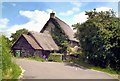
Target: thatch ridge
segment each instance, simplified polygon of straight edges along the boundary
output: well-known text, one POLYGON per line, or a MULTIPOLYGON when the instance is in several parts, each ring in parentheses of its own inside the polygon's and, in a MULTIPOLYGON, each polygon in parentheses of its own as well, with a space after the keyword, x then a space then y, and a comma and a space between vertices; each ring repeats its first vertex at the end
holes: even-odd
POLYGON ((52 38, 50 34, 44 33, 32 32, 28 32, 33 36, 31 37, 35 37, 34 38, 37 42, 42 48, 44 50, 59 50, 59 48, 56 44, 52 38))
POLYGON ((23 35, 23 36, 31 46, 35 49, 42 49, 35 41, 31 36, 24 34, 23 35))

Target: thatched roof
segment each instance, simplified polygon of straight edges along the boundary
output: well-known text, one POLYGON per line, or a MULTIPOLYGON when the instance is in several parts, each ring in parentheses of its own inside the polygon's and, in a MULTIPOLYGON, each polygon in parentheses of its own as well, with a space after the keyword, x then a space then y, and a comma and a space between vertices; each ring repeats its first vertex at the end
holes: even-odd
POLYGON ((59 18, 55 17, 56 23, 57 21, 60 26, 64 31, 67 36, 68 36, 69 40, 72 40, 76 41, 76 39, 74 37, 74 32, 73 31, 68 24, 67 24, 61 20, 59 18))
POLYGON ((30 47, 31 48, 32 48, 36 50, 36 49, 40 50, 38 49, 42 49, 31 36, 24 34, 22 34, 12 46, 11 48, 12 50, 17 49, 15 50, 22 49, 23 49, 24 46, 25 49, 29 49, 29 45, 30 47), (26 46, 27 46, 27 47, 26 48, 26 46))
MULTIPOLYGON (((44 26, 40 32, 42 33, 45 32, 48 27, 55 28, 53 27, 60 26, 63 31, 64 31, 67 36, 68 36, 69 40, 75 41, 79 42, 75 39, 77 38, 74 38, 74 32, 73 31, 68 24, 67 24, 63 21, 59 19, 60 18, 53 16, 55 17, 50 17, 50 18, 44 26)), ((53 14, 53 13, 52 12, 52 14, 53 14)))
POLYGON ((59 48, 54 41, 51 36, 52 35, 45 33, 47 34, 43 33, 31 32, 29 32, 29 35, 32 36, 39 46, 41 46, 43 50, 59 50, 59 48))
POLYGON ((23 36, 31 46, 35 49, 42 49, 31 36, 23 34, 23 36))
POLYGON ((27 34, 22 34, 17 41, 13 44, 12 49, 16 47, 16 45, 18 49, 19 47, 21 50, 21 45, 24 46, 24 44, 25 44, 23 40, 27 41, 26 45, 27 44, 28 45, 29 44, 32 48, 36 50, 36 49, 39 50, 49 50, 47 51, 59 50, 59 48, 56 44, 52 38, 50 34, 39 33, 35 32, 30 32, 27 34), (19 46, 18 43, 22 44, 19 46))

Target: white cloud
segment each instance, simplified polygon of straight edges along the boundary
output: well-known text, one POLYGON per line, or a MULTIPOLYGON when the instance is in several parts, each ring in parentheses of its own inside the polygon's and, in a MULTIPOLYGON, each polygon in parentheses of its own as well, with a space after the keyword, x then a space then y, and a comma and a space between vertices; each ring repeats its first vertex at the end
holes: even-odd
POLYGON ((113 8, 105 7, 98 7, 100 8, 96 8, 97 13, 98 12, 103 11, 108 11, 112 9, 113 8))
MULTIPOLYGON (((84 14, 86 13, 84 12, 82 12, 76 15, 74 15, 73 20, 73 24, 80 23, 82 23, 86 21, 88 16, 84 14)), ((98 12, 103 11, 108 11, 113 8, 105 7, 98 7, 100 8, 96 8, 97 13, 98 12)))
MULTIPOLYGON (((30 20, 26 23, 18 25, 20 24, 17 24, 10 27, 7 27, 7 25, 9 21, 8 19, 4 18, 5 19, 0 19, 0 31, 2 31, 8 36, 6 37, 10 37, 11 33, 15 33, 17 29, 18 30, 24 28, 28 29, 29 31, 33 31, 40 32, 40 31, 45 24, 49 18, 49 14, 54 10, 48 9, 45 11, 36 10, 32 11, 22 11, 24 10, 19 11, 19 14, 29 19, 30 20), (4 28, 4 32, 3 30, 4 28)), ((87 15, 86 17, 85 12, 81 12, 81 13, 74 15, 73 20, 73 22, 68 25, 70 25, 75 24, 80 22, 81 23, 86 21, 87 19, 87 15)), ((103 11, 111 9, 112 8, 103 7, 99 7, 101 8, 96 8, 97 11, 101 11, 101 10, 103 11)), ((77 9, 76 7, 71 10, 73 11, 77 11, 80 9, 77 9)), ((70 14, 74 12, 69 11, 68 13, 70 14)))
MULTIPOLYGON (((45 24, 49 18, 49 13, 51 13, 47 11, 50 11, 50 8, 49 10, 43 11, 36 10, 32 11, 20 11, 20 15, 22 15, 28 18, 29 18, 30 21, 24 24, 18 25, 17 25, 12 26, 11 30, 10 28, 9 31, 14 32, 17 30, 24 28, 28 29, 30 31, 35 31, 40 32, 40 31, 45 24)), ((51 11, 52 11, 52 10, 51 9, 51 11)))
POLYGON ((19 11, 20 15, 27 17, 29 20, 27 23, 18 25, 18 24, 11 26, 7 31, 6 36, 7 34, 9 38, 11 34, 11 33, 15 33, 16 31, 17 30, 25 28, 29 30, 29 31, 33 31, 40 32, 40 31, 45 24, 49 18, 49 14, 50 14, 52 10, 50 9, 45 10, 47 11, 41 11, 37 10, 31 11, 19 11))
POLYGON ((82 12, 78 14, 73 17, 74 23, 74 24, 77 23, 82 23, 86 21, 88 16, 84 14, 86 13, 84 12, 82 12))
POLYGON ((14 7, 17 5, 14 3, 10 4, 14 7))
POLYGON ((72 0, 70 1, 72 5, 73 3, 74 7, 69 10, 68 10, 64 12, 60 12, 59 15, 65 16, 69 16, 72 15, 77 12, 80 11, 80 6, 81 8, 82 3, 79 2, 81 1, 76 0, 72 0))
POLYGON ((52 12, 57 13, 51 9, 47 9, 46 12, 51 13, 52 12))
POLYGON ((81 6, 81 3, 79 2, 75 2, 71 3, 79 7, 81 6))
POLYGON ((47 9, 47 11, 43 11, 36 10, 32 11, 20 11, 20 15, 24 16, 30 19, 30 21, 33 21, 37 23, 39 22, 43 22, 45 20, 49 18, 49 13, 47 9))
POLYGON ((6 28, 7 25, 9 21, 7 18, 1 18, 0 21, 0 31, 2 31, 2 29, 6 28))
POLYGON ((6 18, 1 18, 0 21, 0 33, 1 33, 5 34, 8 38, 9 36, 7 29, 9 29, 7 27, 9 20, 6 18))
POLYGON ((67 16, 74 14, 74 13, 79 11, 80 9, 77 7, 76 7, 72 8, 72 9, 65 12, 58 13, 60 14, 58 15, 67 16))
POLYGON ((79 7, 81 6, 81 2, 77 0, 71 0, 71 3, 76 6, 79 7))

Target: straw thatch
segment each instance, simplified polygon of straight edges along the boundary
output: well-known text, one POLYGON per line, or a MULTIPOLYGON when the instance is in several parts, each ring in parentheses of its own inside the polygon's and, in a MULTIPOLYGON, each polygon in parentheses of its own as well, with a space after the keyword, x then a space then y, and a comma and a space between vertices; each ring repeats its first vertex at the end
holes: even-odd
POLYGON ((43 50, 59 50, 58 46, 56 44, 52 38, 50 34, 44 33, 30 32, 29 33, 39 45, 40 46, 41 46, 43 50))
POLYGON ((34 39, 28 35, 23 34, 23 35, 20 36, 16 42, 12 45, 11 49, 13 50, 17 50, 28 49, 32 49, 34 50, 39 49, 43 49, 34 41, 36 40, 32 40, 34 39))
POLYGON ((57 17, 50 17, 50 18, 44 26, 40 32, 43 33, 47 31, 51 32, 52 29, 58 26, 62 27, 61 28, 67 36, 68 36, 69 40, 78 42, 79 41, 75 39, 74 36, 74 32, 73 31, 68 24, 67 24, 63 21, 61 20, 57 17))
POLYGON ((12 48, 13 50, 16 49, 17 50, 18 49, 22 49, 24 47, 26 50, 28 46, 29 48, 32 47, 34 49, 42 50, 46 50, 50 51, 57 50, 55 51, 59 50, 59 48, 56 44, 52 38, 49 34, 40 33, 34 32, 30 32, 26 35, 24 34, 20 36, 20 38, 13 44, 12 48))
POLYGON ((42 49, 35 41, 31 36, 23 34, 24 37, 31 46, 35 49, 42 49))

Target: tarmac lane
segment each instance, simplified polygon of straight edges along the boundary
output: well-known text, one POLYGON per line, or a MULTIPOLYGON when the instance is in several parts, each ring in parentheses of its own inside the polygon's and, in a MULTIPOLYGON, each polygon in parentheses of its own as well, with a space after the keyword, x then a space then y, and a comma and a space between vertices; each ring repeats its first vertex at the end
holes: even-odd
POLYGON ((114 78, 107 74, 103 72, 94 71, 89 69, 83 68, 82 66, 80 67, 72 66, 68 64, 61 62, 62 63, 56 62, 41 62, 32 60, 20 59, 16 59, 16 63, 22 67, 23 70, 24 68, 24 71, 22 79, 114 79, 114 78))

